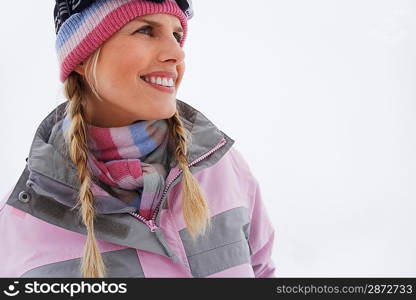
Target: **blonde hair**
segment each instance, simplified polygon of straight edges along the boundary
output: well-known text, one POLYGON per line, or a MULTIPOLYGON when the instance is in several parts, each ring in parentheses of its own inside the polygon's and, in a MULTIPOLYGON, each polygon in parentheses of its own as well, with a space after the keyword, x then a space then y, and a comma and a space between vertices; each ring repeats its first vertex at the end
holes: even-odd
MULTIPOLYGON (((80 206, 80 213, 87 230, 87 236, 80 268, 82 277, 107 277, 106 268, 95 236, 94 227, 95 210, 93 204, 94 198, 90 188, 93 176, 87 166, 87 128, 84 107, 87 100, 85 96, 88 87, 101 101, 97 88, 96 65, 102 48, 98 48, 84 63, 85 71, 84 77, 74 70, 64 82, 64 95, 69 101, 65 111, 71 119, 71 125, 68 131, 68 150, 70 158, 77 168, 80 185, 78 200, 76 206, 80 206)), ((174 115, 168 120, 170 136, 173 140, 175 149, 174 156, 183 174, 182 187, 182 213, 190 236, 196 241, 197 236, 204 234, 210 226, 209 208, 202 191, 197 181, 189 170, 187 158, 187 144, 190 137, 180 118, 177 110, 174 115)))

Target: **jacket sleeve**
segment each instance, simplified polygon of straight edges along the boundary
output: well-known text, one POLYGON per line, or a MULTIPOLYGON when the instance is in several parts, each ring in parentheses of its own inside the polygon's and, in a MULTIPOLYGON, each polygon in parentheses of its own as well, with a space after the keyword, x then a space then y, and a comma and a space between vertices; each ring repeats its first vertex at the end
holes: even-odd
POLYGON ((249 242, 250 248, 252 252, 251 257, 251 263, 256 277, 275 277, 275 265, 271 257, 273 249, 275 231, 269 218, 265 207, 262 200, 261 192, 258 181, 254 178, 255 184, 254 196, 253 200, 254 202, 250 225, 249 242))
POLYGON ((257 277, 275 277, 275 265, 271 258, 273 249, 275 231, 272 223, 269 217, 265 206, 263 202, 260 186, 258 181, 252 172, 249 165, 239 150, 232 146, 231 150, 235 158, 238 171, 241 178, 245 178, 246 182, 250 187, 248 192, 250 196, 249 203, 248 203, 250 218, 250 224, 248 230, 248 241, 251 252, 251 264, 256 278, 257 277))

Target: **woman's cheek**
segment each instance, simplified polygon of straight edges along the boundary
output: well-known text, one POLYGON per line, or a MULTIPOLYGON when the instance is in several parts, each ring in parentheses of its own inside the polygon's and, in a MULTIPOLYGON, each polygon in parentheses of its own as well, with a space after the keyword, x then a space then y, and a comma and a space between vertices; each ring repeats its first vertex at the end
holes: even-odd
POLYGON ((177 66, 178 78, 176 83, 176 87, 179 87, 183 78, 185 70, 185 62, 183 62, 177 66))

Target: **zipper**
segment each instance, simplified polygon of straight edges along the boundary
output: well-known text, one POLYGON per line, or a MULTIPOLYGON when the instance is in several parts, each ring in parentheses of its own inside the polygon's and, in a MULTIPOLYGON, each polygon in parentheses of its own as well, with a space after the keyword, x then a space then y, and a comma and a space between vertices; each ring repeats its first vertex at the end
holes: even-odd
POLYGON ((155 223, 153 219, 148 220, 139 214, 132 212, 130 212, 128 213, 132 215, 144 223, 148 226, 151 232, 155 232, 158 228, 155 223))
MULTIPOLYGON (((180 175, 183 172, 182 169, 179 169, 179 172, 169 181, 167 185, 166 185, 161 198, 152 215, 151 219, 147 219, 140 215, 140 214, 133 212, 129 212, 129 213, 148 226, 151 232, 155 232, 159 227, 156 224, 156 218, 159 211, 160 207, 163 202, 164 197, 165 197, 170 186, 180 175)), ((226 144, 226 139, 222 138, 220 142, 213 148, 209 151, 188 164, 188 167, 190 167, 206 158, 226 144)))

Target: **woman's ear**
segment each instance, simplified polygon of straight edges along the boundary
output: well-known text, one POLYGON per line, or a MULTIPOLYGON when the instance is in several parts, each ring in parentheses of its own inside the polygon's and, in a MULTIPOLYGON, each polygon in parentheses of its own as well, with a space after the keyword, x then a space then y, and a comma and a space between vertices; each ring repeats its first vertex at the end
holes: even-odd
POLYGON ((85 75, 85 70, 83 62, 82 62, 78 65, 77 65, 75 69, 74 70, 74 71, 83 76, 85 75))

